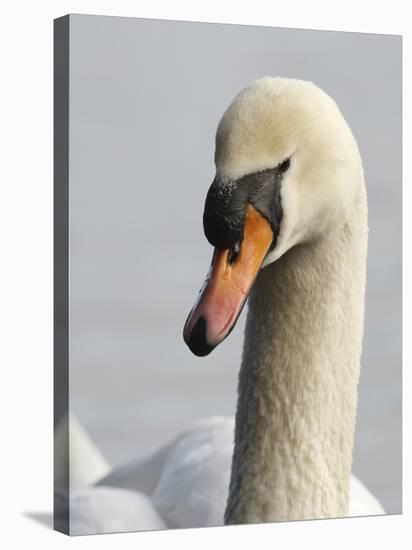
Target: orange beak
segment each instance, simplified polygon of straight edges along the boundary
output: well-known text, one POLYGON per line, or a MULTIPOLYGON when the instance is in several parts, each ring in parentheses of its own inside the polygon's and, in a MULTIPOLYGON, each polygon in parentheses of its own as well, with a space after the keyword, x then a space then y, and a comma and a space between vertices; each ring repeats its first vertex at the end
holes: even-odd
POLYGON ((269 223, 253 206, 247 205, 242 244, 237 255, 233 260, 230 250, 214 250, 210 268, 204 284, 185 324, 183 336, 185 341, 193 353, 198 356, 204 356, 208 354, 225 339, 234 327, 251 289, 265 257, 273 241, 273 233, 269 223))

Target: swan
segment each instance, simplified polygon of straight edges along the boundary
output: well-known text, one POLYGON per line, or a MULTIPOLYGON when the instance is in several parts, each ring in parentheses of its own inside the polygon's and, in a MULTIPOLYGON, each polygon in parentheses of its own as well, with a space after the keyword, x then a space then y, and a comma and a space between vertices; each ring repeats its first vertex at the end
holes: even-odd
POLYGON ((192 352, 200 357, 211 353, 231 332, 247 300, 248 307, 242 360, 238 380, 238 399, 235 419, 217 417, 198 423, 143 462, 132 462, 112 471, 84 492, 84 498, 93 498, 94 490, 106 490, 106 498, 116 500, 116 491, 123 490, 146 496, 166 527, 188 527, 225 524, 258 523, 385 513, 381 505, 351 472, 363 328, 367 245, 367 202, 362 163, 356 140, 334 100, 314 84, 307 81, 267 76, 251 83, 236 96, 222 117, 217 130, 215 155, 216 175, 206 197, 203 219, 205 235, 214 248, 210 271, 184 326, 184 340, 192 352))
POLYGON ((209 274, 185 326, 184 337, 190 349, 199 357, 208 354, 229 335, 248 296, 249 300, 242 362, 239 375, 234 448, 225 524, 254 523, 347 516, 349 508, 349 493, 364 317, 367 244, 367 202, 362 163, 356 140, 337 105, 326 93, 310 82, 278 78, 265 78, 254 82, 234 99, 219 124, 216 139, 216 176, 207 195, 203 220, 206 237, 215 248, 209 274))

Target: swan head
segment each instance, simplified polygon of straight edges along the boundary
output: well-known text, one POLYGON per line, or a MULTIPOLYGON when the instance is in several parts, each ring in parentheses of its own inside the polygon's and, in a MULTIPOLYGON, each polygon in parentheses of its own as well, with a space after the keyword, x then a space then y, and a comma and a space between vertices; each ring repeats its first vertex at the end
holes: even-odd
POLYGON ((294 246, 312 242, 349 219, 358 191, 363 182, 362 165, 357 145, 350 129, 335 102, 322 90, 310 82, 290 79, 266 77, 253 82, 236 96, 224 114, 217 128, 215 158, 216 176, 207 194, 203 219, 205 235, 215 248, 209 273, 185 325, 184 338, 192 352, 199 356, 207 355, 228 335, 234 326, 260 269, 277 260, 294 246))

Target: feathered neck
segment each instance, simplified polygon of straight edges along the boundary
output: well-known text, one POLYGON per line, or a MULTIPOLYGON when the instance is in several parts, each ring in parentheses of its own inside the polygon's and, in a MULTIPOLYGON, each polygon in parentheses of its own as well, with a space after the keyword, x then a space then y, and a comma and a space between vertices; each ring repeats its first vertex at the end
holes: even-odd
POLYGON ((242 363, 239 375, 234 454, 229 494, 225 516, 225 524, 252 523, 343 516, 347 514, 349 481, 351 469, 363 325, 367 230, 366 197, 362 186, 351 219, 317 241, 293 248, 280 259, 261 271, 250 297, 242 363))

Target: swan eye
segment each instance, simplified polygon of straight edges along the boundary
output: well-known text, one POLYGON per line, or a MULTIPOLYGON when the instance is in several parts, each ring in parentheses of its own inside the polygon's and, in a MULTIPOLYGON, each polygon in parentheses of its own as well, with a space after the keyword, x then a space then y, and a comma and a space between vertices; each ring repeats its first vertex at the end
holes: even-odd
POLYGON ((289 157, 279 164, 277 168, 278 172, 279 173, 283 174, 284 173, 289 169, 290 165, 290 157, 289 157))
POLYGON ((231 266, 235 261, 236 259, 239 254, 240 250, 240 243, 238 242, 230 248, 228 255, 228 262, 231 266))

